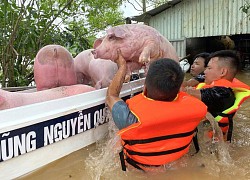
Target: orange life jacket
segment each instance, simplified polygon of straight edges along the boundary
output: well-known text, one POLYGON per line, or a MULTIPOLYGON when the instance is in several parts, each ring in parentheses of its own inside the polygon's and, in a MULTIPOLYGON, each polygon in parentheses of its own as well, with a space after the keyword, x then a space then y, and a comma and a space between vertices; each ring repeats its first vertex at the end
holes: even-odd
POLYGON ((233 117, 236 112, 239 108, 242 103, 248 98, 250 97, 250 87, 246 84, 242 82, 235 78, 234 78, 232 82, 228 81, 229 80, 222 79, 215 81, 210 85, 205 85, 207 84, 203 83, 198 84, 197 89, 214 87, 215 86, 219 86, 228 87, 232 88, 236 99, 234 105, 227 109, 222 112, 215 117, 215 120, 219 122, 218 123, 224 135, 227 133, 228 133, 227 138, 228 141, 231 141, 232 132, 233 124, 233 117))
POLYGON ((199 100, 183 92, 180 92, 175 100, 170 102, 153 100, 148 98, 142 93, 133 97, 127 101, 129 108, 134 115, 138 118, 138 122, 123 129, 119 132, 121 136, 123 147, 124 148, 123 153, 127 161, 129 160, 141 165, 152 165, 156 166, 165 164, 178 159, 188 152, 195 131, 198 124, 205 116, 208 108, 199 100))
POLYGON ((236 78, 234 78, 232 82, 229 81, 225 79, 222 79, 214 81, 209 85, 204 83, 199 83, 196 88, 199 89, 203 88, 207 88, 217 86, 229 87, 234 88, 242 88, 250 90, 250 86, 249 86, 246 84, 242 82, 236 78))

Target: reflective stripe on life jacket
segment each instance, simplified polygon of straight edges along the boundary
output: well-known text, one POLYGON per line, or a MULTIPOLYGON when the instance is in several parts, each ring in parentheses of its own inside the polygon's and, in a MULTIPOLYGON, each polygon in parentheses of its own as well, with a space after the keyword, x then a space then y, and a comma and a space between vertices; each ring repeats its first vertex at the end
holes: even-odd
MULTIPOLYGON (((222 112, 224 114, 230 114, 236 112, 239 108, 242 103, 248 98, 250 97, 250 90, 243 88, 236 88, 232 87, 233 91, 235 95, 235 101, 233 105, 232 107, 231 105, 231 107, 227 109, 222 112)), ((219 115, 215 117, 215 120, 219 122, 220 121, 224 118, 219 115)))
POLYGON ((120 133, 124 150, 125 158, 127 160, 131 160, 141 165, 151 165, 156 166, 165 164, 178 159, 188 152, 195 131, 199 123, 205 116, 208 108, 199 100, 183 92, 180 92, 175 100, 171 102, 161 101, 156 101, 148 98, 142 94, 135 96, 127 101, 129 108, 138 119, 138 122, 124 129, 120 130, 120 133))
POLYGON ((250 87, 237 79, 235 77, 232 83, 228 81, 223 79, 216 81, 213 82, 213 85, 207 85, 204 83, 199 83, 196 89, 207 88, 217 86, 223 86, 232 88, 235 95, 235 101, 233 105, 229 108, 218 114, 215 118, 216 121, 218 122, 221 129, 224 134, 225 134, 228 132, 227 140, 230 141, 231 141, 232 132, 233 128, 233 117, 236 112, 239 108, 242 103, 248 98, 250 97, 250 87))

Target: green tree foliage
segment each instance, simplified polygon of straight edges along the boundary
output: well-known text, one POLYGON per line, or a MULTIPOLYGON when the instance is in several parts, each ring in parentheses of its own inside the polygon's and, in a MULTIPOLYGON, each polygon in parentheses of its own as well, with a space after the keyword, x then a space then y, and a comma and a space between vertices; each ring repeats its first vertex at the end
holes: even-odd
POLYGON ((149 9, 155 8, 170 1, 171 0, 134 0, 133 4, 130 0, 123 0, 123 1, 128 3, 132 5, 134 9, 141 13, 146 13, 144 12, 151 10, 149 9))
POLYGON ((168 2, 170 0, 147 0, 147 3, 153 5, 154 7, 155 8, 159 6, 168 2))
POLYGON ((122 20, 122 14, 118 11, 121 1, 117 0, 33 0, 4 0, 0 2, 0 76, 2 86, 28 86, 33 80, 33 65, 35 56, 40 48, 48 44, 59 44, 67 48, 72 54, 74 56, 83 50, 91 48, 94 40, 97 33, 111 25, 111 26, 123 23, 122 20))
POLYGON ((250 16, 250 2, 245 1, 245 4, 244 5, 240 7, 240 10, 244 13, 248 15, 246 16, 250 16))

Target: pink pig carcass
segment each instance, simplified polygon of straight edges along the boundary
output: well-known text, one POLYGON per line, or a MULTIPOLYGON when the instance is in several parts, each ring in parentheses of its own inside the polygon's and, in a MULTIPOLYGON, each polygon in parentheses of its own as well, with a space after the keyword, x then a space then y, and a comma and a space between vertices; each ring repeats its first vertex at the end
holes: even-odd
POLYGON ((108 87, 111 81, 116 73, 118 69, 117 64, 109 60, 99 59, 99 58, 97 59, 93 59, 90 61, 89 68, 89 74, 92 80, 93 86, 97 89, 108 87))
POLYGON ((96 40, 94 46, 95 51, 93 53, 95 58, 110 59, 113 61, 117 58, 117 49, 119 48, 123 57, 124 57, 127 62, 128 66, 128 70, 127 74, 131 74, 131 71, 138 70, 146 63, 161 58, 170 58, 174 60, 179 61, 179 59, 174 48, 171 43, 156 30, 150 26, 139 24, 124 24, 126 25, 121 25, 113 27, 107 30, 107 35, 103 37, 96 40), (134 65, 128 65, 133 61, 134 65))
POLYGON ((88 49, 78 54, 74 59, 74 63, 75 69, 77 76, 77 82, 80 84, 90 84, 97 89, 108 87, 108 86, 113 78, 118 69, 117 64, 111 61, 112 60, 100 59, 101 58, 95 59, 92 53, 93 49, 88 49))
POLYGON ((90 84, 91 80, 91 78, 89 74, 89 64, 92 59, 94 59, 92 52, 95 49, 87 49, 89 50, 85 50, 78 54, 74 59, 74 65, 77 78, 77 83, 80 84, 90 84))
POLYGON ((77 79, 76 76, 74 69, 74 63, 73 58, 69 51, 63 47, 59 45, 48 45, 40 49, 36 56, 34 64, 34 77, 36 84, 37 90, 43 90, 57 87, 62 86, 66 86, 73 85, 77 83, 77 79))
POLYGON ((10 92, 3 90, 0 89, 0 110, 2 110, 17 107, 35 103, 47 101, 55 99, 57 99, 70 96, 87 92, 95 90, 96 89, 90 86, 84 85, 77 84, 79 85, 63 86, 54 88, 41 91, 33 92, 26 92, 28 93, 22 92, 10 92))

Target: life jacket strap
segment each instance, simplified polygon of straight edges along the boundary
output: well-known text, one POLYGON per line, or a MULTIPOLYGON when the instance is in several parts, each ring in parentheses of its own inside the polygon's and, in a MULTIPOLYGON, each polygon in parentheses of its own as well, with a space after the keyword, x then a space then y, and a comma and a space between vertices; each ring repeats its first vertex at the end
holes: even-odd
POLYGON ((229 141, 231 143, 232 134, 233 130, 233 117, 235 113, 232 113, 234 114, 228 117, 229 121, 229 127, 227 135, 227 141, 229 141))
POLYGON ((157 152, 138 152, 127 149, 124 146, 124 148, 129 155, 147 156, 159 156, 169 154, 175 153, 181 151, 185 149, 189 146, 192 141, 192 139, 189 143, 179 148, 169 150, 157 152))
POLYGON ((123 149, 122 149, 120 153, 119 153, 121 165, 123 171, 126 171, 126 168, 124 156, 123 149))
POLYGON ((196 128, 193 130, 188 132, 170 135, 157 137, 141 140, 123 140, 124 142, 122 151, 119 153, 122 169, 124 171, 126 171, 126 167, 125 162, 126 161, 131 165, 137 169, 144 171, 139 165, 151 167, 157 167, 162 165, 152 165, 144 164, 137 162, 129 157, 124 154, 124 149, 125 149, 127 154, 133 155, 146 156, 157 156, 169 154, 178 152, 183 150, 187 148, 193 140, 196 151, 195 154, 199 152, 200 148, 199 147, 197 135, 197 133, 195 135, 191 141, 187 144, 179 148, 169 150, 165 151, 157 152, 148 152, 144 153, 132 151, 124 147, 127 145, 143 144, 148 143, 174 138, 178 138, 185 137, 192 135, 193 133, 198 132, 198 129, 196 128), (126 160, 125 157, 125 155, 126 156, 126 160))
POLYGON ((224 123, 218 122, 219 127, 225 127, 229 126, 229 123, 224 123))
MULTIPOLYGON (((235 112, 233 113, 228 114, 220 113, 217 114, 223 117, 227 117, 229 121, 229 123, 220 123, 223 124, 228 124, 229 128, 227 134, 227 142, 228 140, 231 144, 232 133, 233 131, 233 118, 235 114, 235 112)), ((219 126, 222 127, 224 126, 219 126)))
POLYGON ((139 162, 137 165, 137 162, 133 160, 132 159, 127 157, 126 160, 127 162, 135 168, 139 170, 145 171, 140 167, 139 165, 138 167, 139 162))
MULTIPOLYGON (((148 167, 158 167, 162 165, 151 165, 140 163, 134 160, 124 154, 124 149, 126 149, 126 152, 131 155, 148 156, 155 156, 169 154, 178 152, 182 150, 183 150, 189 146, 192 141, 194 142, 195 150, 196 148, 196 152, 195 154, 199 152, 200 148, 199 147, 197 135, 197 132, 191 142, 190 142, 186 145, 179 148, 174 149, 166 151, 160 152, 145 153, 141 153, 129 150, 124 147, 120 153, 119 153, 121 164, 122 170, 125 171, 126 171, 126 166, 125 161, 126 161, 135 168, 140 170, 144 171, 139 165, 145 166, 148 167), (125 157, 125 155, 126 156, 126 160, 125 157)), ((198 128, 196 131, 198 132, 198 128)))
POLYGON ((195 146, 196 152, 193 154, 191 155, 193 155, 198 153, 200 149, 199 147, 198 138, 198 128, 196 128, 196 133, 194 137, 193 138, 194 148, 195 146))
POLYGON ((163 140, 171 139, 175 138, 179 138, 186 137, 191 135, 198 130, 197 129, 196 127, 194 130, 187 132, 177 134, 173 134, 164 136, 155 137, 146 139, 130 140, 124 140, 123 138, 124 143, 129 145, 142 144, 150 143, 163 140))
POLYGON ((126 171, 126 166, 125 161, 131 165, 135 168, 139 170, 145 171, 144 169, 139 166, 139 165, 147 167, 158 167, 162 165, 151 165, 140 163, 132 159, 127 156, 126 155, 126 160, 125 157, 123 150, 119 153, 121 162, 122 170, 125 171, 126 171))
POLYGON ((129 164, 136 168, 140 170, 145 171, 144 169, 139 166, 140 165, 146 167, 159 167, 162 165, 151 165, 140 163, 134 160, 129 157, 127 157, 126 160, 129 164))

